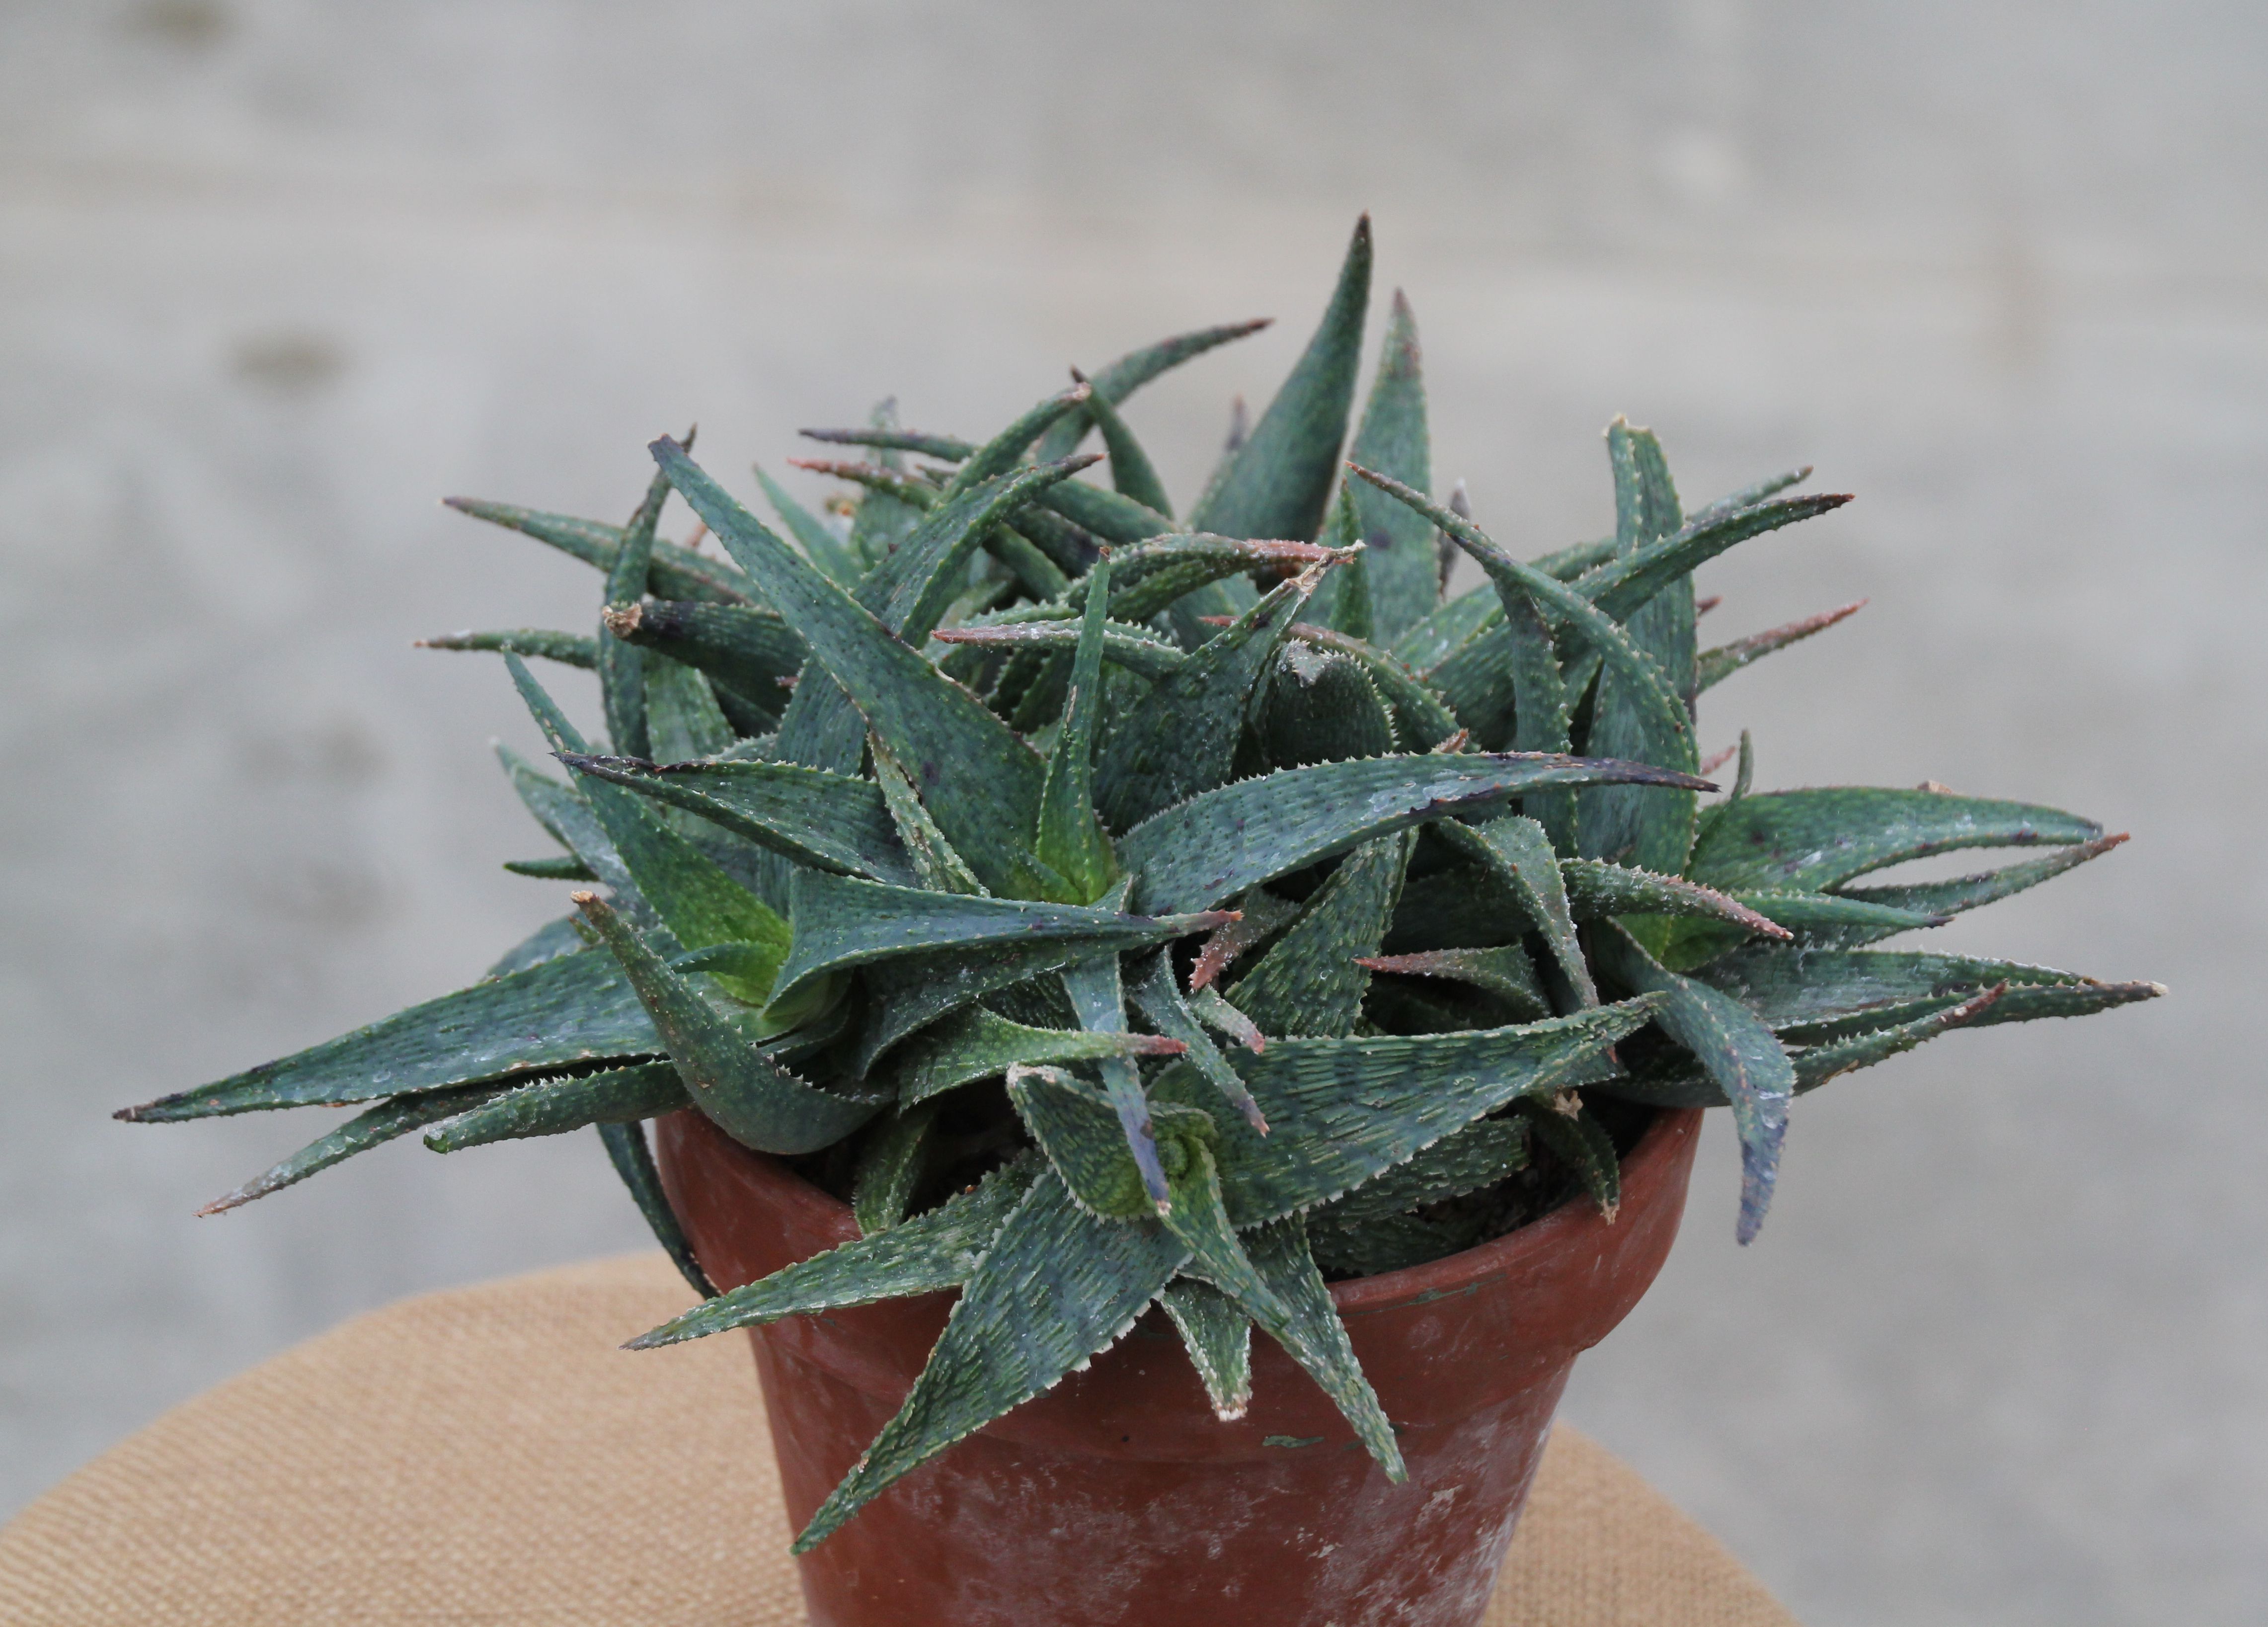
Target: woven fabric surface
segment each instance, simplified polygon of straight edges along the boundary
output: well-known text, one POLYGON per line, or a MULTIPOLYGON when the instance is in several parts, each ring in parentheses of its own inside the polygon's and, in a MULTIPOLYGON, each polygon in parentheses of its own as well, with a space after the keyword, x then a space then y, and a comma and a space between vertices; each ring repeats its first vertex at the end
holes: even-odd
MULTIPOLYGON (((0 1620, 12 1627, 306 1627, 307 1623, 604 1627, 800 1627, 804 1621, 760 1401, 745 1341, 725 1337, 632 1357, 618 1342, 683 1309, 687 1291, 659 1254, 607 1261, 421 1298, 364 1316, 263 1364, 175 1410, 65 1481, 0 1530, 0 1620)), ((1487 1620, 1491 1627, 1790 1627, 1793 1621, 1724 1549, 1604 1450, 1565 1425, 1556 1431, 1487 1620)))

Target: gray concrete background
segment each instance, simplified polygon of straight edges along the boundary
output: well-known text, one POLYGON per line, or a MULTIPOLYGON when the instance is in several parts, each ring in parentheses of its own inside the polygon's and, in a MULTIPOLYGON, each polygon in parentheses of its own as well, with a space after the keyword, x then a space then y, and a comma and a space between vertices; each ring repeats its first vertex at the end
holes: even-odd
POLYGON ((445 1162, 398 1147, 232 1217, 194 1223, 190 1209, 314 1133, 306 1120, 129 1129, 106 1111, 292 1048, 467 980, 558 899, 496 864, 540 848, 486 756, 490 734, 533 743, 493 663, 409 650, 411 636, 459 626, 587 621, 597 584, 582 568, 434 507, 457 491, 615 517, 636 500, 649 435, 696 418, 715 468, 793 455, 797 425, 850 419, 892 390, 917 425, 981 430, 1126 346, 1197 322, 1274 312, 1284 328, 1152 388, 1132 414, 1179 492, 1200 480, 1233 390, 1264 397, 1314 316, 1355 211, 1377 211, 1383 279, 1409 287, 1425 334, 1440 475, 1468 478, 1483 522, 1531 551, 1597 532, 1611 507, 1598 429, 1616 410, 1660 430, 1690 498, 1804 460, 1859 504, 1712 569, 1719 638, 1871 594, 1856 622, 1711 694, 1704 746, 1756 730, 1764 783, 1940 781, 2076 807, 2137 838, 2101 864, 1944 934, 1959 944, 2174 986, 2174 998, 2095 1020, 1964 1035, 1804 1102, 1764 1239, 1735 1250, 1727 1138, 1717 1127, 1678 1254, 1646 1306, 1579 1372, 1568 1411, 1655 1477, 1816 1623, 2257 1622, 2268 1604, 2268 1313, 2252 999, 2263 949, 2263 518, 2268 511, 2268 26, 2234 3, 1563 5, 576 4, 45 3, 0 7, 0 595, 7 1061, 0 1103, 0 1507, 12 1506, 166 1406, 350 1312, 420 1289, 638 1245, 639 1228, 593 1146, 517 1146, 445 1162))

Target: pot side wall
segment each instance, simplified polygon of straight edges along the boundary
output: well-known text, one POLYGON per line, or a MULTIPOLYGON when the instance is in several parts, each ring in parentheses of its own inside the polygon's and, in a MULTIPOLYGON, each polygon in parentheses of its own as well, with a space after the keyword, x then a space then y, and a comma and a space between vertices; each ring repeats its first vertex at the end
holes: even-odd
MULTIPOLYGON (((1681 1218, 1700 1113, 1661 1113, 1624 1163, 1624 1204, 1612 1224, 1579 1199, 1521 1230, 1441 1261, 1333 1286, 1352 1344, 1396 1430, 1410 1478, 1395 1486, 1369 1458, 1326 1396, 1270 1338, 1253 1339, 1253 1408, 1235 1423, 1216 1419, 1172 1326, 1155 1307, 1090 1365, 902 1480, 799 1564, 814 1627, 1027 1627, 1200 1622, 1232 1610, 1241 1627, 1301 1627, 1388 1621, 1416 1627, 1469 1627, 1484 1611, 1573 1359, 1624 1317, 1661 1268, 1681 1218)), ((901 1404, 943 1326, 952 1297, 942 1294, 790 1320, 752 1331, 791 1520, 804 1523, 901 1404)), ((658 1154, 667 1194, 712 1279, 727 1290, 857 1237, 849 1209, 688 1111, 659 1121, 658 1154)))

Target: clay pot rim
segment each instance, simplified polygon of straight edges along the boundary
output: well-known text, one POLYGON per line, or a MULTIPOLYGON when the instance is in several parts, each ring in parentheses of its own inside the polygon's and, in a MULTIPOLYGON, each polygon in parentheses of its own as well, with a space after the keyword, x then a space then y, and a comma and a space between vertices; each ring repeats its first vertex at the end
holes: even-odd
MULTIPOLYGON (((1467 1291, 1479 1280, 1513 1272, 1577 1244, 1582 1231, 1603 1231, 1612 1224, 1579 1193, 1535 1221, 1480 1245, 1423 1264, 1330 1284, 1331 1298, 1342 1314, 1364 1314, 1467 1291)), ((1622 1163, 1623 1207, 1625 1211, 1642 1205, 1664 1178, 1683 1143, 1697 1133, 1704 1109, 1660 1108, 1622 1163)), ((852 1241, 860 1236, 850 1206, 806 1180, 777 1157, 740 1146, 752 1174, 773 1190, 777 1202, 800 1209, 838 1243, 852 1241)))

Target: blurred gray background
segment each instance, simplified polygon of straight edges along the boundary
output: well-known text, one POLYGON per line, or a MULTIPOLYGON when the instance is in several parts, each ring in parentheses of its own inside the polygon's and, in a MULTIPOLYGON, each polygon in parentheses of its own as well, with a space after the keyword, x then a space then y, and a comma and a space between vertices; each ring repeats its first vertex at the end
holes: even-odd
POLYGON ((1382 285, 1409 288, 1425 341, 1440 479, 1467 478, 1482 522, 1528 552, 1597 534, 1611 514, 1600 427, 1618 410, 1660 430, 1690 499, 1801 461, 1860 502, 1711 568, 1718 640, 1870 594, 1856 621, 1711 693, 1704 750, 1756 731, 1761 784, 1938 781, 2079 808, 2137 839, 2101 863, 1944 933, 1951 943, 2173 986, 2173 998, 2088 1021, 1966 1034, 1804 1101, 1763 1240, 1736 1250, 1730 1138, 1716 1126, 1677 1255, 1644 1308, 1579 1371, 1567 1411, 1644 1469, 1815 1623, 2257 1622, 2268 1608, 2268 1294, 2252 1002, 2268 906, 2261 842, 2268 390, 2268 22, 2257 6, 2197 0, 1805 5, 1774 0, 1508 5, 589 3, 21 0, 0 9, 0 585, 7 1070, 0 1098, 0 1512, 186 1395, 357 1310, 423 1289, 643 1244, 595 1143, 504 1147, 445 1162, 406 1144, 225 1219, 190 1211, 321 1128, 320 1117, 129 1128, 107 1110, 282 1053, 468 980, 560 899, 497 865, 542 848, 490 763, 491 735, 534 744, 492 659, 411 651, 411 637, 466 625, 585 625, 599 583, 584 567, 434 506, 459 492, 617 519, 643 489, 645 439, 697 418, 712 468, 794 456, 797 425, 853 420, 889 391, 919 426, 983 432, 1086 366, 1172 329, 1265 313, 1283 324, 1150 388, 1130 414, 1184 501, 1208 466, 1233 392, 1264 400, 1314 319, 1357 210, 1376 211, 1382 285))

